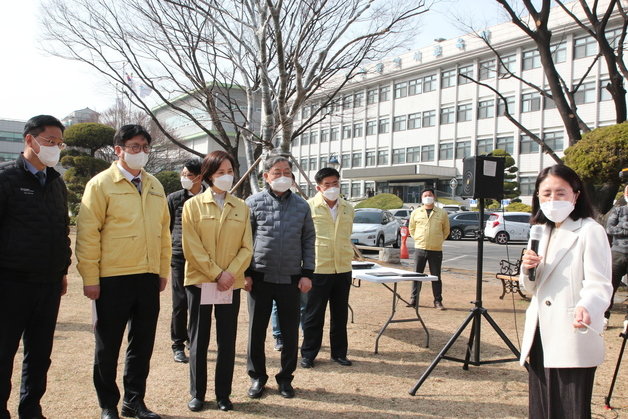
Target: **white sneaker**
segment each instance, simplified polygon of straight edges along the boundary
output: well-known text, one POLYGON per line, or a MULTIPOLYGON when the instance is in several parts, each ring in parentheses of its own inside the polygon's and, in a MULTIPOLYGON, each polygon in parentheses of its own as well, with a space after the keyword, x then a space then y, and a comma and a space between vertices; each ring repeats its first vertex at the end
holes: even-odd
POLYGON ((606 329, 607 331, 609 320, 608 318, 604 318, 603 323, 603 328, 604 332, 606 329))
POLYGON ((628 333, 628 319, 626 320, 624 320, 623 325, 624 326, 623 330, 625 334, 628 333))

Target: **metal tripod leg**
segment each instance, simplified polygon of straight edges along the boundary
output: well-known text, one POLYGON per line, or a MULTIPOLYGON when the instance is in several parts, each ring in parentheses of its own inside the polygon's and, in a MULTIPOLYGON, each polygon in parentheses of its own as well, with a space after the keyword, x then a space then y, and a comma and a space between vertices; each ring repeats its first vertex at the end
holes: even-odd
POLYGON ((617 362, 612 381, 610 386, 608 395, 605 398, 605 408, 612 409, 610 402, 614 388, 614 387, 623 356, 624 350, 625 350, 626 342, 628 335, 628 331, 625 331, 618 336, 623 337, 623 341, 620 350, 617 362))

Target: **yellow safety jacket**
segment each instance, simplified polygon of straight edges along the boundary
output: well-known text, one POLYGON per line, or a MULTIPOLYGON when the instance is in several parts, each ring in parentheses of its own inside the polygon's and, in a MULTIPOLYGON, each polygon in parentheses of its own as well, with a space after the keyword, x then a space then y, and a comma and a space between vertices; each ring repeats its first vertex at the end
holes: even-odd
POLYGON ((415 243, 415 248, 419 249, 435 251, 442 251, 443 243, 449 235, 450 229, 448 214, 444 209, 434 207, 429 217, 424 206, 414 209, 410 217, 409 226, 409 232, 415 243))

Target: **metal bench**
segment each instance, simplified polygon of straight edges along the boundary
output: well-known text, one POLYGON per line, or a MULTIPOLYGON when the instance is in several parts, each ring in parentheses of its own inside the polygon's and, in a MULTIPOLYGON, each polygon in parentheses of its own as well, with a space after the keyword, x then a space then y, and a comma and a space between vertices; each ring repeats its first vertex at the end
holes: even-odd
POLYGON ((520 288, 519 283, 520 268, 522 257, 525 251, 523 248, 519 259, 514 262, 511 262, 507 260, 501 260, 499 272, 496 274, 496 278, 500 280, 502 284, 503 290, 502 295, 498 298, 503 299, 506 293, 518 293, 524 300, 528 301, 530 299, 524 294, 523 294, 520 288))

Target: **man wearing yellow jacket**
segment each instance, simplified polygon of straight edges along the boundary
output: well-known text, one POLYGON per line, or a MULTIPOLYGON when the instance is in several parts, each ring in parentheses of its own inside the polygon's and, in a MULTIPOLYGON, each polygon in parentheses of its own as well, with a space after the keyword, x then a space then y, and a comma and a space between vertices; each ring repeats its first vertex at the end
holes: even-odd
POLYGON ((304 336, 301 351, 302 358, 300 365, 304 368, 312 368, 316 357, 321 347, 326 307, 329 300, 330 310, 330 338, 331 360, 343 366, 353 365, 347 358, 348 341, 347 336, 348 301, 351 282, 351 262, 353 255, 351 237, 354 214, 354 208, 339 196, 340 190, 340 174, 334 168, 322 168, 315 176, 317 193, 309 202, 316 233, 315 248, 315 269, 312 284, 304 314, 303 329, 304 336))
POLYGON ((77 225, 76 251, 79 271, 84 281, 84 294, 95 302, 97 321, 95 329, 96 344, 93 379, 102 413, 100 419, 119 419, 117 406, 121 394, 116 384, 117 360, 127 322, 129 328, 126 361, 122 415, 144 419, 159 419, 159 415, 149 410, 144 403, 146 384, 153 348, 159 308, 159 293, 165 288, 170 267, 171 243, 167 202, 163 187, 157 179, 143 170, 150 151, 151 135, 140 125, 124 125, 114 135, 114 150, 119 159, 108 169, 98 174, 87 183, 82 200, 77 225))
MULTIPOLYGON (((445 309, 442 303, 442 292, 441 269, 443 255, 442 251, 443 243, 449 235, 450 227, 448 215, 446 211, 435 206, 436 195, 433 189, 429 188, 423 190, 421 197, 423 205, 412 212, 409 223, 409 232, 415 243, 415 272, 423 272, 428 262, 431 275, 439 277, 437 281, 432 282, 432 288, 434 299, 434 307, 441 310, 445 309)), ((421 283, 414 281, 411 298, 409 306, 417 307, 421 283)))

